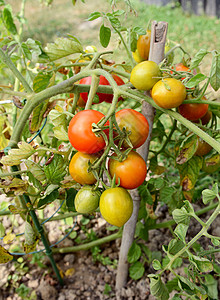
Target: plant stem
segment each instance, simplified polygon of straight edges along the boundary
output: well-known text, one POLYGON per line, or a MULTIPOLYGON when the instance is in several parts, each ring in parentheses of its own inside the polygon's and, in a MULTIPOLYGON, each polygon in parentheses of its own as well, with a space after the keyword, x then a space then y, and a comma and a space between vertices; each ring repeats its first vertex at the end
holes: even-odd
POLYGON ((28 170, 23 170, 19 171, 5 173, 0 173, 0 178, 1 178, 9 176, 14 176, 28 172, 28 170))
POLYGON ((107 243, 121 237, 122 235, 122 233, 120 229, 117 233, 101 238, 91 242, 76 246, 61 248, 52 248, 53 253, 70 253, 78 251, 87 250, 93 247, 98 246, 104 243, 107 243))
POLYGON ((24 88, 27 92, 32 93, 32 89, 31 88, 25 79, 15 66, 11 60, 4 52, 0 47, 0 58, 9 68, 15 76, 22 84, 24 88))

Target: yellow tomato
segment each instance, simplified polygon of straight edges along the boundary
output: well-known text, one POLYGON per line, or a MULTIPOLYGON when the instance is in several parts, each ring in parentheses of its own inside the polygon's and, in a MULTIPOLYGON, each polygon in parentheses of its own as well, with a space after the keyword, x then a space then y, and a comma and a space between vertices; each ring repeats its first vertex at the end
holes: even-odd
POLYGON ((154 85, 152 90, 151 95, 155 103, 162 108, 168 109, 173 108, 180 106, 186 97, 186 89, 183 83, 180 81, 176 79, 172 78, 163 78, 165 79, 159 81, 154 85))

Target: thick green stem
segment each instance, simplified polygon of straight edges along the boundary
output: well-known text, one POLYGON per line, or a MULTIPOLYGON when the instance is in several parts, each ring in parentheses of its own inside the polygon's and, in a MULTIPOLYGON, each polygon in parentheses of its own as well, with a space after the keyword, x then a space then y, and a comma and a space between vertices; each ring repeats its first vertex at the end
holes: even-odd
POLYGON ((117 233, 110 235, 94 241, 80 245, 76 246, 61 248, 54 248, 52 249, 53 253, 69 253, 78 251, 87 250, 93 247, 98 246, 102 244, 107 243, 121 237, 122 235, 122 233, 120 229, 117 233))
POLYGON ((22 84, 25 90, 30 93, 33 91, 25 79, 15 66, 11 60, 4 52, 1 48, 0 51, 0 59, 5 63, 15 76, 22 84))

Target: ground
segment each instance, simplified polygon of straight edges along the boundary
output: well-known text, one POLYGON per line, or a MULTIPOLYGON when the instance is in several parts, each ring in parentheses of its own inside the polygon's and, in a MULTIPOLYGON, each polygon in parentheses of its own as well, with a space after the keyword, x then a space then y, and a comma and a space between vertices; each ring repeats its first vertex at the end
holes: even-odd
MULTIPOLYGON (((11 262, 5 265, 0 265, 0 300, 40 299, 45 300, 81 300, 111 299, 122 300, 136 300, 147 299, 151 300, 156 299, 150 294, 148 274, 155 272, 151 265, 146 265, 145 274, 141 279, 136 281, 128 277, 127 285, 119 292, 115 293, 115 281, 117 270, 116 266, 120 248, 121 239, 116 240, 102 245, 100 253, 102 257, 110 259, 108 265, 104 265, 100 262, 95 260, 96 256, 92 256, 90 250, 64 254, 55 254, 54 257, 56 262, 64 277, 64 287, 59 285, 51 267, 49 259, 45 256, 32 257, 27 255, 24 258, 25 264, 20 268, 15 264, 11 262), (21 286, 23 283, 29 290, 29 294, 21 293, 21 286), (40 262, 43 267, 38 267, 40 262), (15 291, 20 285, 20 290, 15 291), (19 297, 18 292, 20 294, 23 298, 19 297)), ((149 241, 145 243, 151 251, 162 251, 162 244, 168 244, 172 237, 171 231, 167 228, 149 231, 149 241)), ((46 226, 49 233, 48 236, 52 244, 61 238, 60 237, 67 226, 62 223, 52 222, 48 222, 46 226)), ((93 228, 99 237, 105 236, 108 234, 106 230, 108 226, 101 218, 95 218, 90 222, 88 226, 93 228)), ((158 222, 163 222, 171 219, 166 206, 162 206, 157 210, 158 222)), ((189 240, 201 229, 197 222, 193 220, 188 232, 188 238, 189 240)), ((209 233, 220 236, 220 220, 218 219, 213 224, 209 233)), ((59 244, 59 247, 69 247, 75 245, 74 239, 67 238, 59 244)), ((14 228, 15 233, 22 232, 24 227, 22 220, 16 217, 18 227, 14 228)), ((74 229, 81 238, 85 238, 85 234, 77 223, 74 229)), ((3 224, 8 230, 13 218, 3 217, 3 224)), ((187 267, 187 262, 184 261, 182 266, 177 268, 176 272, 184 276, 184 267, 187 267)), ((208 240, 204 238, 199 241, 205 249, 208 249, 208 240)), ((173 275, 168 272, 165 276, 164 280, 170 279, 173 275)), ((207 219, 210 213, 201 216, 203 220, 207 219)), ((197 204, 196 209, 200 209, 197 204)))

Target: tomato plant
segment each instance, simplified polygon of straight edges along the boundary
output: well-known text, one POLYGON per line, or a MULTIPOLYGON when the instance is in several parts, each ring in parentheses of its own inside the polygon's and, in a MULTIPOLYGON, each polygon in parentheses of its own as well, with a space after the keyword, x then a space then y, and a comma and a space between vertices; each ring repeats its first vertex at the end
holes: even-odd
POLYGON ((127 158, 121 162, 115 159, 115 154, 112 155, 109 160, 108 165, 109 172, 112 178, 113 178, 114 174, 116 178, 116 183, 118 183, 120 178, 120 186, 127 189, 134 189, 140 186, 144 181, 146 177, 147 171, 147 169, 146 164, 144 160, 137 152, 133 151, 131 151, 127 156, 127 158))
POLYGON ((94 184, 96 181, 96 179, 92 172, 88 172, 89 166, 89 165, 93 163, 99 156, 94 154, 90 154, 79 152, 77 152, 72 158, 69 165, 69 170, 70 174, 74 180, 82 185, 86 184, 91 185, 89 184, 94 184))
POLYGON ((95 189, 91 186, 84 186, 76 194, 74 202, 75 206, 77 212, 85 214, 86 213, 91 213, 97 209, 99 205, 99 201, 101 193, 97 190, 93 190, 95 189))
MULTIPOLYGON (((149 125, 147 120, 144 115, 135 110, 131 109, 122 109, 115 114, 116 120, 118 125, 121 130, 125 129, 129 134, 129 138, 133 147, 133 148, 137 148, 141 146, 144 143, 148 136, 149 130, 149 125)), ((125 140, 122 145, 124 148, 128 148, 129 146, 125 140)))
POLYGON ((180 81, 176 79, 172 78, 164 78, 164 79, 157 82, 153 87, 151 94, 154 101, 158 106, 166 109, 175 108, 182 104, 182 103, 186 97, 186 89, 183 83, 180 81))
POLYGON ((208 110, 207 110, 206 114, 202 117, 199 119, 193 122, 197 123, 201 122, 199 121, 201 120, 202 125, 205 125, 209 123, 209 122, 212 118, 212 111, 208 110))
POLYGON ((179 113, 184 117, 189 120, 192 121, 196 121, 201 118, 204 117, 208 110, 208 104, 196 103, 191 103, 189 104, 181 104, 178 108, 179 113))
MULTIPOLYGON (((112 102, 113 96, 112 94, 101 93, 97 93, 99 100, 98 104, 104 101, 110 103, 112 102)), ((91 76, 88 77, 82 78, 79 82, 79 84, 91 85, 91 76)), ((124 82, 119 76, 115 74, 111 74, 113 78, 119 86, 124 84, 124 82)), ((99 85, 110 85, 107 79, 102 75, 101 74, 99 85)), ((80 95, 84 102, 87 102, 88 97, 88 93, 86 92, 82 92, 84 93, 80 93, 80 95)))
POLYGON ((114 188, 110 188, 104 191, 101 196, 100 199, 100 203, 99 205, 101 214, 106 221, 112 225, 120 227, 122 226, 128 221, 132 214, 133 208, 133 202, 131 197, 129 193, 126 189, 120 187, 116 187, 114 188))
POLYGON ((78 112, 71 120, 68 129, 68 134, 69 140, 73 147, 80 152, 89 153, 89 154, 98 152, 104 148, 105 147, 105 143, 104 139, 101 135, 100 133, 94 133, 92 130, 92 125, 93 123, 97 124, 104 116, 105 115, 100 112, 95 110, 85 110, 78 112))
POLYGON ((132 83, 134 87, 140 90, 150 90, 160 78, 159 78, 161 75, 159 67, 155 62, 151 61, 143 61, 135 66, 132 70, 130 78, 130 82, 132 83))

